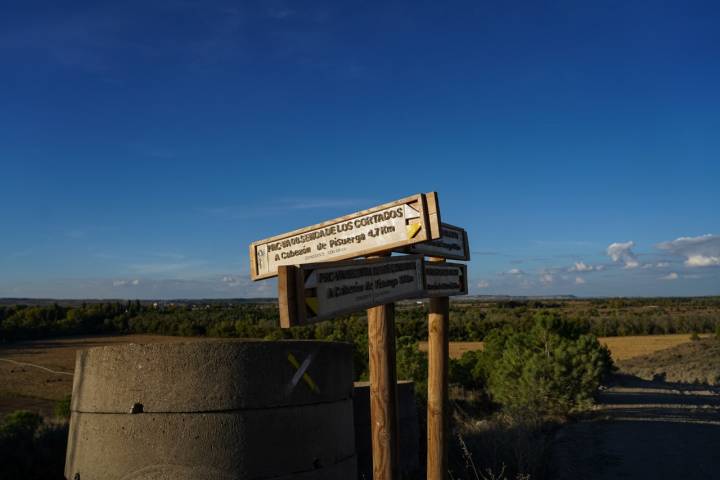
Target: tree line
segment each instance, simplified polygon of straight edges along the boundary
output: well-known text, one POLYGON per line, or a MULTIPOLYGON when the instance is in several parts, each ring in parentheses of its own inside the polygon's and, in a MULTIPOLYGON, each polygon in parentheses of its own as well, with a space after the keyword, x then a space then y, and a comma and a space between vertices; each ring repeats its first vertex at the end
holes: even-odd
MULTIPOLYGON (((268 303, 208 304, 154 304, 136 301, 85 304, 69 306, 56 303, 42 306, 22 305, 0 306, 0 341, 7 341, 82 334, 117 333, 143 333, 169 335, 281 339, 279 338, 319 339, 354 341, 366 334, 366 318, 364 313, 345 316, 339 319, 286 330, 280 329, 277 306, 268 303)), ((587 332, 597 336, 615 336, 657 334, 714 332, 720 322, 720 297, 657 299, 625 299, 558 301, 455 302, 451 304, 449 334, 452 341, 483 341, 492 330, 508 325, 523 328, 530 327, 537 312, 550 311, 559 318, 579 325, 587 332)), ((396 313, 396 331, 398 337, 408 337, 416 341, 427 340, 427 305, 399 304, 396 313)))

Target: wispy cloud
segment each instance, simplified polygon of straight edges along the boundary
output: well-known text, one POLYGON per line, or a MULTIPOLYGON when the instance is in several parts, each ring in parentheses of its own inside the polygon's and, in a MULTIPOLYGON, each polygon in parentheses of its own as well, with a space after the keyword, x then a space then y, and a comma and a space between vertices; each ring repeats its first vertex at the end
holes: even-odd
POLYGON ((679 276, 676 272, 672 272, 664 276, 663 276, 659 278, 663 280, 668 280, 673 281, 671 280, 676 280, 680 277, 679 276))
POLYGON ((140 280, 138 279, 134 279, 132 280, 114 280, 112 283, 113 287, 119 287, 136 286, 140 285, 140 280))
POLYGON ((369 203, 367 200, 356 198, 296 198, 294 199, 281 199, 269 204, 257 205, 243 205, 203 208, 197 209, 202 213, 216 217, 234 219, 239 219, 256 218, 270 215, 274 215, 296 211, 311 210, 320 209, 361 208, 369 203))
POLYGON ((552 284, 555 280, 555 279, 554 275, 548 272, 544 272, 540 274, 539 279, 540 283, 546 286, 552 284))
POLYGON ((188 261, 186 262, 153 262, 132 264, 128 266, 128 270, 143 275, 163 274, 189 270, 193 270, 207 264, 203 261, 188 261))

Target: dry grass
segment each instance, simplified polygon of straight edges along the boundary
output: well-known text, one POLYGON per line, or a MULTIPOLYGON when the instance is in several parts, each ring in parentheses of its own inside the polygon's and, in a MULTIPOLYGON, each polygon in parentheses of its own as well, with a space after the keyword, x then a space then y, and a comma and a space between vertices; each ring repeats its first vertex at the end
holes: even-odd
MULTIPOLYGON (((673 334, 669 335, 630 336, 618 337, 600 337, 599 341, 603 344, 607 345, 611 352, 614 361, 619 361, 649 354, 685 343, 690 342, 691 334, 673 334)), ((481 350, 484 346, 484 342, 451 342, 449 348, 449 353, 451 358, 459 358, 467 351, 481 350)), ((427 342, 419 342, 419 350, 427 352, 427 342)), ((710 336, 708 334, 700 334, 701 338, 710 336)))
MULTIPOLYGON (((25 409, 47 416, 52 412, 54 403, 72 392, 72 376, 53 373, 27 365, 20 365, 0 360, 0 416, 13 410, 25 409)), ((188 341, 187 337, 174 337, 154 335, 120 335, 116 336, 87 336, 20 342, 8 344, 0 344, 0 359, 5 359, 42 366, 54 371, 72 373, 75 365, 75 355, 77 350, 96 346, 127 343, 160 343, 188 341)))
MULTIPOLYGON (((599 338, 600 342, 608 346, 615 361, 619 361, 650 354, 686 343, 690 342, 691 334, 672 334, 670 335, 632 336, 620 337, 603 337, 599 338)), ((700 334, 701 338, 710 336, 710 334, 700 334)))
POLYGON ((677 345, 673 347, 642 356, 629 359, 618 362, 618 366, 622 372, 634 375, 645 380, 660 380, 672 383, 694 383, 712 385, 720 385, 720 342, 713 338, 706 338, 699 341, 689 342, 677 345))

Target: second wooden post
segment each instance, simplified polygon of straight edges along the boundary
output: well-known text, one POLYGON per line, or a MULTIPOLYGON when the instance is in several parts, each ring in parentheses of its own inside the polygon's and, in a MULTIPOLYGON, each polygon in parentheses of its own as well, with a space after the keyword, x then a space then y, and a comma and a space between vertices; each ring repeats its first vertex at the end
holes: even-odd
MULTIPOLYGON (((428 338, 428 393, 427 416, 427 480, 443 480, 447 478, 447 446, 449 435, 448 368, 449 358, 448 345, 449 297, 438 297, 429 299, 428 338)), ((442 261, 444 260, 430 257, 430 261, 442 261)))
POLYGON ((369 364, 370 376, 371 438, 372 442, 373 480, 399 480, 399 443, 398 430, 396 365, 395 346, 394 303, 368 309, 369 364))

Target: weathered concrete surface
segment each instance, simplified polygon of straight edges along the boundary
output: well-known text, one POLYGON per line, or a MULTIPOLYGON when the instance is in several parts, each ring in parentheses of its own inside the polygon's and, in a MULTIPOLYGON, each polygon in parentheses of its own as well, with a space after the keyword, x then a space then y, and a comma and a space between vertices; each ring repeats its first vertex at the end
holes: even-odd
POLYGON ((171 344, 128 344, 119 346, 99 347, 77 352, 71 410, 83 412, 128 413, 134 404, 142 404, 144 412, 203 412, 309 404, 350 398, 352 386, 352 345, 342 343, 311 341, 283 341, 279 342, 219 340, 171 344), (298 370, 287 357, 290 353, 300 365, 310 356, 310 362, 306 372, 318 388, 314 391, 302 377, 293 386, 293 377, 298 370))
POLYGON ((76 413, 72 416, 69 437, 69 452, 66 465, 66 476, 71 479, 77 472, 84 478, 120 479, 132 471, 159 465, 176 465, 215 470, 241 478, 260 478, 276 476, 284 473, 309 471, 322 466, 330 466, 355 454, 352 419, 352 401, 348 399, 333 403, 224 413, 108 414, 76 413))
MULTIPOLYGON (((400 465, 402 474, 410 479, 419 469, 419 429, 418 416, 414 393, 414 383, 410 381, 398 381, 398 406, 400 449, 400 465)), ((355 440, 358 461, 358 478, 372 479, 372 456, 369 387, 369 382, 355 382, 353 402, 354 406, 355 440)))
MULTIPOLYGON (((238 477, 204 467, 189 467, 178 465, 157 465, 145 468, 133 472, 121 480, 236 480, 238 477)), ((333 465, 319 468, 304 472, 294 473, 277 477, 267 477, 262 480, 341 480, 354 478, 356 470, 356 457, 352 456, 333 465)))
POLYGON ((81 480, 146 479, 285 479, 320 480, 356 477, 355 465, 352 390, 352 353, 350 345, 325 342, 263 342, 213 341, 196 343, 102 347, 78 353, 65 474, 70 480, 78 474, 81 480), (287 360, 288 352, 294 356, 296 365, 287 360))

